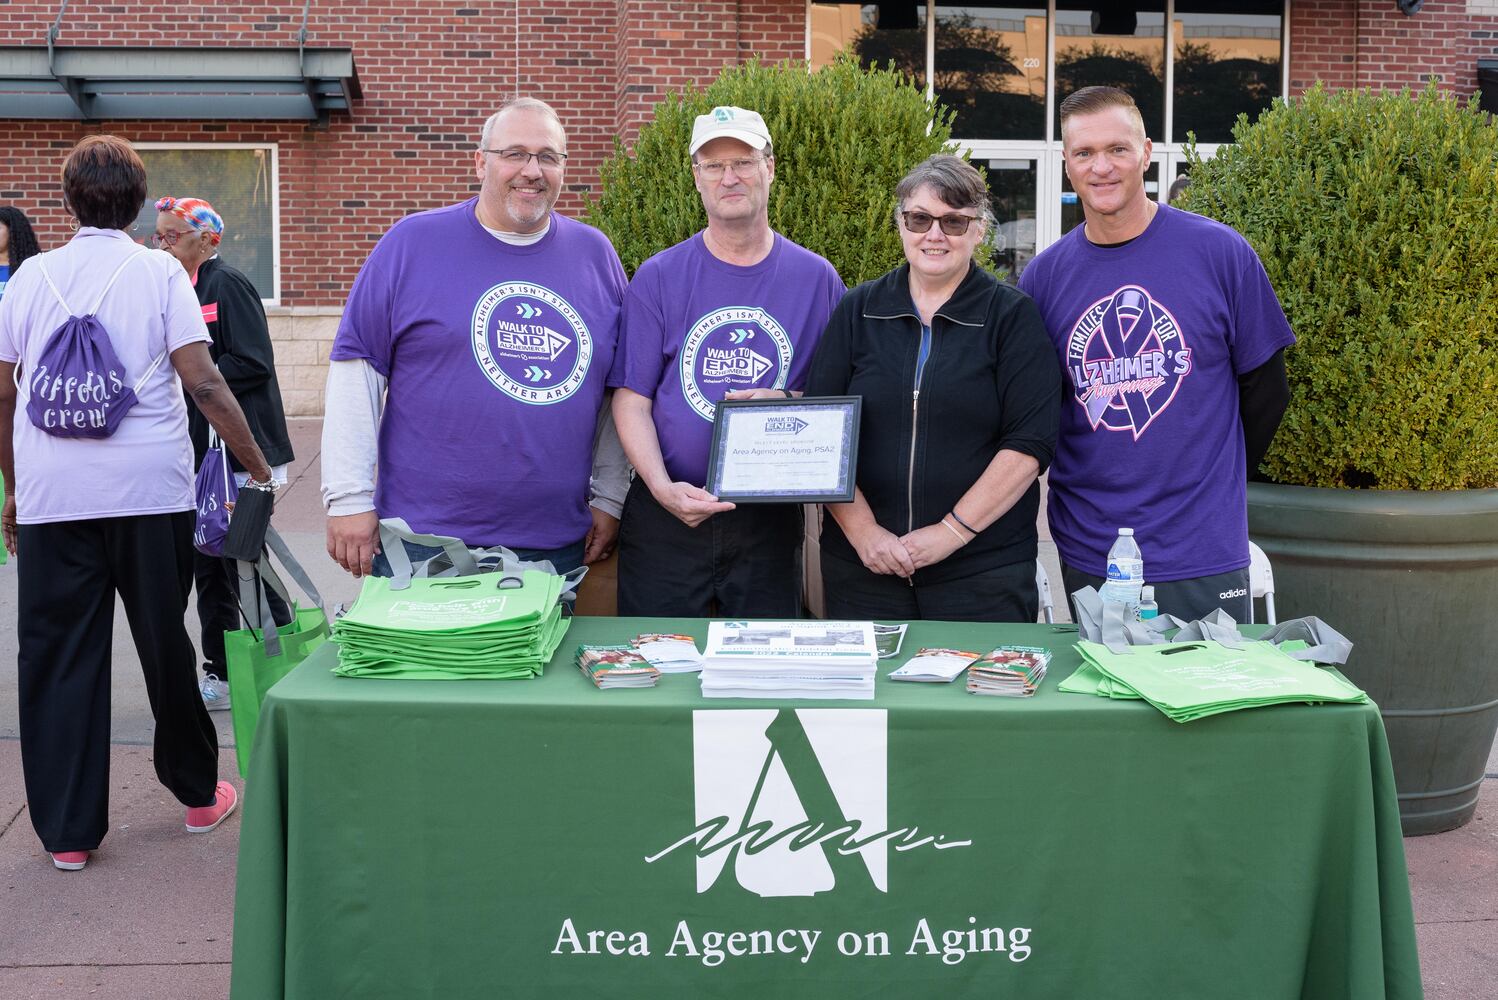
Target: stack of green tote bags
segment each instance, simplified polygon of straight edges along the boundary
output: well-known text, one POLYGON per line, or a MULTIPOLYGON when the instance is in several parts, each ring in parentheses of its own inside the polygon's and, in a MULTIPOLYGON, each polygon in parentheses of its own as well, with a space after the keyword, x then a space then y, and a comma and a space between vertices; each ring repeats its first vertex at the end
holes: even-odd
POLYGON ((334 672, 340 676, 421 679, 521 679, 539 676, 563 638, 571 619, 563 617, 559 600, 565 583, 564 578, 538 570, 438 578, 416 577, 403 586, 387 578, 366 577, 356 603, 334 624, 332 639, 339 647, 339 662, 334 672))

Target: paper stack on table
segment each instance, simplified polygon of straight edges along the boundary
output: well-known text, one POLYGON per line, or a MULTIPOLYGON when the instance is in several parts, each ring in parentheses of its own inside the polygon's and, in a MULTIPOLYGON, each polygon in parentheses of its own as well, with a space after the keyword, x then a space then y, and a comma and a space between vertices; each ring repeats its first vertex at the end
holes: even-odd
POLYGON ((873 699, 877 652, 872 623, 811 621, 749 622, 710 622, 701 679, 704 698, 752 698, 873 699))
POLYGON ((999 647, 984 655, 969 667, 967 691, 973 694, 1021 697, 1032 696, 1045 675, 1051 656, 1050 651, 1042 647, 999 647))
POLYGON ((1102 644, 1083 641, 1076 645, 1088 665, 1110 684, 1094 686, 1096 693, 1117 698, 1119 686, 1134 692, 1174 720, 1182 722, 1241 709, 1290 703, 1368 703, 1368 695, 1337 674, 1292 656, 1267 642, 1247 641, 1236 649, 1208 640, 1158 645, 1131 647, 1127 653, 1114 653, 1102 644))
POLYGON ((954 680, 981 655, 971 651, 930 647, 920 649, 911 659, 888 675, 891 680, 933 683, 948 683, 954 680))
POLYGON ((366 577, 355 605, 333 625, 332 640, 339 648, 339 664, 333 671, 341 676, 422 679, 518 679, 538 676, 559 645, 571 621, 561 614, 562 577, 529 569, 522 574, 491 573, 465 577, 412 579, 405 589, 393 591, 388 578, 366 577))
POLYGON ((683 673, 696 672, 702 669, 703 662, 693 637, 689 635, 673 634, 645 633, 636 636, 630 643, 633 648, 661 673, 683 673))
POLYGON ((661 672, 630 646, 583 645, 579 646, 576 653, 576 661, 582 673, 601 689, 628 687, 655 687, 661 672))

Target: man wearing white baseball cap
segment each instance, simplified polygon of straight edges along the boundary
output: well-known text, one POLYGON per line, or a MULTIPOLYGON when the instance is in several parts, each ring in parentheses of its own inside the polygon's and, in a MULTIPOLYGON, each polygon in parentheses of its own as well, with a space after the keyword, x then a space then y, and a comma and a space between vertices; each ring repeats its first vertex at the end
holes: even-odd
POLYGON ((619 538, 618 614, 626 616, 791 618, 800 616, 802 513, 799 504, 733 505, 719 500, 704 489, 715 406, 721 399, 800 394, 817 341, 846 287, 830 263, 772 230, 768 217, 769 192, 775 176, 772 137, 760 113, 725 105, 696 118, 687 154, 708 223, 702 231, 642 263, 626 294, 619 344, 607 384, 615 390, 613 410, 620 437, 637 474, 624 505, 619 538))

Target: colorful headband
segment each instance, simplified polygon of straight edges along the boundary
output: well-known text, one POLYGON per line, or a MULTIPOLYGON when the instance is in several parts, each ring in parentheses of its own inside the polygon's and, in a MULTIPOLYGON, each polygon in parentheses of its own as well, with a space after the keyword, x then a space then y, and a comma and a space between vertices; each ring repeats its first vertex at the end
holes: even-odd
POLYGON ((156 202, 155 207, 158 212, 169 212, 179 217, 194 230, 210 232, 214 245, 219 244, 224 226, 222 219, 209 203, 201 199, 164 197, 156 202))

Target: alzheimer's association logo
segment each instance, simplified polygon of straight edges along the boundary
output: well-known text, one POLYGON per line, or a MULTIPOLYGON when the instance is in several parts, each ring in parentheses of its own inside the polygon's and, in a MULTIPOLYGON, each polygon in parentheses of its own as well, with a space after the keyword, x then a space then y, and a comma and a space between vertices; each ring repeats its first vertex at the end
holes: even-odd
POLYGON ((549 404, 568 398, 584 383, 594 351, 591 336, 577 311, 560 295, 542 286, 526 282, 510 282, 490 287, 476 304, 472 320, 472 340, 475 357, 487 378, 498 388, 515 399, 532 404, 549 404))
POLYGON ((706 893, 729 871, 739 886, 762 897, 810 896, 842 886, 863 885, 888 893, 888 854, 926 847, 940 850, 971 845, 971 841, 924 834, 917 828, 888 826, 888 739, 886 710, 798 709, 755 709, 747 710, 698 710, 693 713, 695 829, 644 860, 650 864, 688 845, 696 856, 697 893, 706 893))
POLYGON ((1131 431, 1136 441, 1173 400, 1180 386, 1192 368, 1191 351, 1172 314, 1140 286, 1125 286, 1090 306, 1076 322, 1067 344, 1067 363, 1077 402, 1083 407, 1093 430, 1131 431))
POLYGON ((728 307, 711 312, 697 320, 688 333, 679 356, 680 375, 685 400, 700 416, 710 422, 714 419, 716 403, 730 391, 766 386, 782 386, 790 370, 793 348, 789 337, 781 325, 766 310, 750 307, 728 307))

